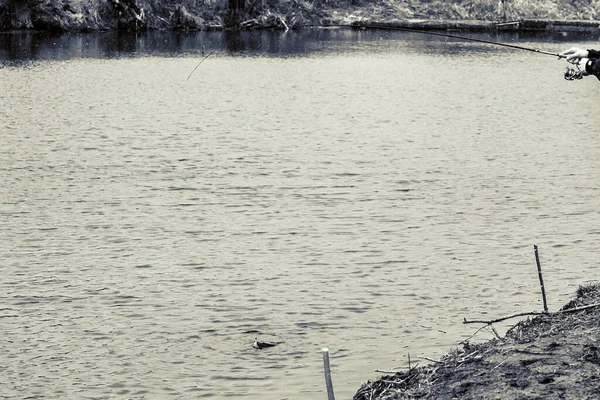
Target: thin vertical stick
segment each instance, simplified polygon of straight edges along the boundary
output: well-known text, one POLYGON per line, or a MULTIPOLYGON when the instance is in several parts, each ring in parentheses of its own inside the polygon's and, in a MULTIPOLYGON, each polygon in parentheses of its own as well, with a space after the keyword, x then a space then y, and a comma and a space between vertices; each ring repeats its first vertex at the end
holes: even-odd
POLYGON ((327 388, 328 400, 335 400, 331 375, 330 365, 329 361, 329 357, 328 348, 324 348, 322 349, 323 353, 324 371, 325 375, 325 379, 327 388))
POLYGON ((534 251, 537 265, 538 273, 540 284, 542 295, 544 308, 544 312, 547 313, 548 309, 546 297, 545 290, 541 268, 538 251, 538 249, 537 245, 534 245, 534 251))

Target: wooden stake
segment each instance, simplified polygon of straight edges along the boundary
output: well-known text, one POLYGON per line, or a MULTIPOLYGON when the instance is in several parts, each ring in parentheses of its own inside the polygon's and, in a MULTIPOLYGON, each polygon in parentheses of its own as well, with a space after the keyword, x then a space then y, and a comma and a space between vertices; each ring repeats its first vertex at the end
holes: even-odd
POLYGON ((324 371, 325 375, 325 379, 327 388, 328 400, 335 400, 331 375, 330 365, 329 361, 329 357, 328 348, 324 348, 322 349, 323 353, 324 371))
POLYGON ((542 295, 544 308, 544 312, 548 314, 548 309, 545 291, 542 274, 537 245, 534 245, 534 251, 537 265, 538 273, 540 284, 542 295))

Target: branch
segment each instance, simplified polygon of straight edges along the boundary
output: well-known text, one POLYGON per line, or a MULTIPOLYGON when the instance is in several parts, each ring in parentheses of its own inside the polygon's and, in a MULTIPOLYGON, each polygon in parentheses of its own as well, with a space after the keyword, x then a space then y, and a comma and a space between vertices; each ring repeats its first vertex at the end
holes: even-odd
POLYGON ((468 320, 464 318, 463 324, 478 323, 487 324, 491 324, 513 318, 522 316, 531 315, 540 315, 545 314, 547 313, 539 312, 522 312, 524 313, 519 313, 499 318, 492 320, 468 320))
POLYGON ((576 312, 592 308, 600 306, 600 303, 596 303, 588 305, 574 308, 571 309, 561 310, 557 313, 567 313, 576 312))
POLYGON ((375 372, 389 374, 395 374, 399 372, 402 372, 400 371, 388 370, 384 370, 376 369, 375 372))
POLYGON ((476 323, 485 324, 489 325, 509 319, 522 316, 531 315, 554 315, 570 313, 581 311, 592 308, 600 306, 600 302, 588 305, 564 310, 560 310, 555 313, 537 312, 527 312, 519 313, 499 318, 492 320, 468 320, 464 318, 463 324, 467 324, 476 323))

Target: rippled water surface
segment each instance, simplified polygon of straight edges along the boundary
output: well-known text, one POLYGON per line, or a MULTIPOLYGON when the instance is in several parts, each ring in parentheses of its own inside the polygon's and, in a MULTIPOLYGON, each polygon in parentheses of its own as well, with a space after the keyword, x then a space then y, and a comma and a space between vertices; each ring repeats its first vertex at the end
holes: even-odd
MULTIPOLYGON (((3 398, 187 398, 308 399, 326 397, 320 348, 329 347, 337 398, 350 398, 362 381, 378 376, 373 370, 406 366, 407 355, 437 357, 474 333, 477 327, 461 324, 463 318, 494 317, 542 308, 532 246, 538 244, 551 309, 565 304, 579 283, 598 278, 600 135, 599 82, 592 78, 570 83, 561 79, 565 63, 543 55, 487 45, 415 35, 334 30, 299 33, 155 35, 135 37, 92 35, 36 38, 26 35, 3 35, 0 40, 0 390, 3 398), (277 347, 258 351, 251 346, 256 336, 259 340, 281 342, 277 347), (202 57, 202 48, 215 52, 187 79, 202 57)), ((505 38, 499 39, 556 52, 582 41, 505 38)))

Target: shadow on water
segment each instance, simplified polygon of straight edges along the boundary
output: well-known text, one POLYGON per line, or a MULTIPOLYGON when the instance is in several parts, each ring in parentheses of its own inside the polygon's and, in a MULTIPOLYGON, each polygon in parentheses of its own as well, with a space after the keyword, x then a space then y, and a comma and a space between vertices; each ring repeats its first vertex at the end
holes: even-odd
MULTIPOLYGON (((423 48, 427 52, 428 43, 433 51, 453 52, 452 48, 439 46, 449 42, 436 37, 423 34, 381 30, 356 30, 340 28, 330 28, 283 32, 266 30, 262 31, 214 31, 184 32, 174 31, 162 32, 154 31, 142 33, 130 32, 104 32, 81 34, 52 34, 36 32, 4 33, 0 35, 0 65, 19 65, 33 61, 78 58, 111 58, 154 55, 165 56, 196 55, 205 51, 215 50, 238 56, 264 56, 287 57, 303 56, 312 53, 336 51, 330 44, 336 42, 363 42, 402 39, 408 39, 423 48)), ((536 32, 524 33, 512 32, 487 34, 451 32, 456 35, 469 36, 507 43, 515 43, 523 41, 549 42, 580 41, 597 41, 598 35, 556 32, 536 32)))
POLYGON ((29 32, 18 32, 20 33, 4 34, 0 34, 0 60, 10 62, 18 63, 38 59, 40 55, 40 49, 46 47, 48 43, 57 37, 50 34, 46 35, 41 35, 29 32))
POLYGON ((97 58, 114 57, 126 54, 133 54, 139 51, 138 38, 135 33, 62 34, 57 34, 34 32, 21 32, 9 34, 0 34, 0 60, 5 64, 16 64, 39 60, 49 60, 79 58, 97 58))
POLYGON ((223 47, 233 54, 253 54, 260 53, 270 55, 275 55, 286 56, 303 54, 307 52, 306 41, 314 38, 293 32, 263 31, 265 32, 253 31, 246 32, 234 31, 225 31, 222 38, 223 47))
POLYGON ((134 32, 117 32, 115 36, 109 37, 103 37, 104 40, 101 40, 101 46, 104 51, 107 55, 115 54, 130 53, 135 53, 138 49, 138 35, 134 32))

